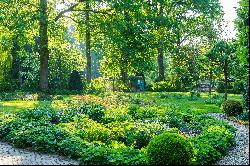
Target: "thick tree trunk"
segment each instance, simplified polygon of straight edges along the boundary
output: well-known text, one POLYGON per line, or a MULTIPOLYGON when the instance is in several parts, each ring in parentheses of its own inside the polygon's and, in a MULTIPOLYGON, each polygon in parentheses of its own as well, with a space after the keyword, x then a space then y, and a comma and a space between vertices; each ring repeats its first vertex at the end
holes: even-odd
POLYGON ((10 78, 13 79, 18 80, 20 87, 22 84, 22 78, 20 74, 21 70, 21 57, 17 55, 19 54, 17 53, 20 49, 19 45, 14 41, 16 40, 11 41, 13 42, 13 47, 11 52, 12 58, 12 62, 11 73, 10 78))
POLYGON ((40 27, 39 30, 40 42, 39 44, 40 48, 39 52, 40 56, 40 89, 43 91, 47 91, 48 89, 48 61, 49 57, 48 42, 48 33, 47 35, 48 24, 47 5, 47 0, 40 0, 40 6, 39 4, 40 14, 39 23, 40 27))
POLYGON ((164 72, 163 56, 163 51, 162 47, 158 47, 158 67, 159 77, 159 81, 163 81, 165 77, 164 72))
MULTIPOLYGON (((90 16, 89 11, 86 11, 86 58, 87 62, 86 71, 86 77, 87 83, 90 83, 91 81, 91 59, 90 50, 91 46, 90 43, 91 45, 90 41, 91 43, 90 38, 90 16)), ((90 9, 90 1, 88 0, 86 2, 86 9, 90 9)))
POLYGON ((121 78, 123 82, 127 87, 128 85, 128 75, 126 67, 121 67, 121 78))
POLYGON ((229 60, 225 59, 224 64, 224 86, 225 88, 224 99, 227 100, 227 93, 228 79, 228 61, 229 60))
MULTIPOLYGON (((159 44, 158 49, 158 67, 159 77, 159 81, 163 81, 165 77, 164 73, 164 69, 163 56, 163 43, 160 39, 158 43, 159 44)), ((161 3, 160 6, 160 10, 158 15, 161 16, 163 15, 163 7, 161 3)))

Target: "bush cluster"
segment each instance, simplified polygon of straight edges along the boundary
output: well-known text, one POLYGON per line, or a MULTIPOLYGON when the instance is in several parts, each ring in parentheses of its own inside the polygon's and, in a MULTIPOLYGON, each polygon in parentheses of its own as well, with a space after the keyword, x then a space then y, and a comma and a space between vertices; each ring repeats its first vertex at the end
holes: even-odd
POLYGON ((105 107, 100 104, 91 103, 83 102, 79 104, 75 107, 74 108, 77 112, 88 115, 91 118, 96 121, 101 122, 105 113, 105 107))
POLYGON ((196 163, 200 165, 209 164, 210 164, 221 158, 226 152, 234 143, 234 135, 227 129, 223 126, 224 127, 218 126, 213 126, 213 125, 208 127, 204 130, 198 135, 191 140, 197 152, 196 159, 196 163))
POLYGON ((233 115, 234 116, 239 114, 243 112, 243 108, 240 102, 235 100, 227 100, 223 102, 221 106, 222 111, 229 115, 233 115))
POLYGON ((77 71, 75 70, 74 69, 70 75, 69 82, 68 84, 69 90, 81 90, 79 91, 83 90, 83 83, 81 79, 80 73, 77 71))

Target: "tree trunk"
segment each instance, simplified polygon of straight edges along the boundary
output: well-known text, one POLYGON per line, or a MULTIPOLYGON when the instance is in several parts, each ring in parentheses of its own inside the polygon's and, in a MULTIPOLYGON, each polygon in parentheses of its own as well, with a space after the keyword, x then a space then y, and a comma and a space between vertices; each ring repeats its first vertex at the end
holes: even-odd
POLYGON ((48 42, 48 33, 47 35, 48 24, 47 5, 47 0, 40 0, 40 4, 39 7, 40 11, 39 26, 40 24, 39 30, 40 42, 39 44, 40 48, 39 52, 40 56, 40 89, 43 91, 47 91, 48 89, 48 61, 49 57, 48 42))
POLYGON ((211 96, 212 82, 212 68, 210 68, 209 71, 209 96, 211 96))
POLYGON ((61 54, 59 52, 58 59, 58 65, 59 75, 58 79, 59 77, 58 83, 59 81, 59 88, 62 89, 63 81, 62 82, 63 76, 62 65, 61 61, 62 62, 61 54))
POLYGON ((163 51, 162 47, 158 47, 158 67, 159 77, 159 81, 163 81, 165 77, 164 75, 164 71, 163 56, 163 51))
MULTIPOLYGON (((89 11, 86 11, 86 58, 87 62, 86 71, 86 75, 87 83, 90 83, 91 81, 91 61, 90 48, 91 47, 90 43, 91 45, 90 41, 91 43, 90 38, 90 16, 89 11)), ((86 2, 86 9, 90 9, 90 1, 88 0, 86 2)))
POLYGON ((227 93, 228 79, 228 62, 227 57, 224 62, 224 78, 225 76, 224 80, 224 84, 225 90, 224 99, 227 100, 227 93))
MULTIPOLYGON (((164 69, 163 56, 163 46, 162 48, 163 43, 160 39, 158 43, 159 44, 158 49, 158 67, 159 77, 159 81, 163 81, 165 77, 164 73, 164 69)), ((163 8, 161 3, 160 6, 160 10, 158 16, 162 16, 163 14, 163 8)))
POLYGON ((128 75, 126 67, 121 67, 121 78, 124 84, 128 87, 128 75))

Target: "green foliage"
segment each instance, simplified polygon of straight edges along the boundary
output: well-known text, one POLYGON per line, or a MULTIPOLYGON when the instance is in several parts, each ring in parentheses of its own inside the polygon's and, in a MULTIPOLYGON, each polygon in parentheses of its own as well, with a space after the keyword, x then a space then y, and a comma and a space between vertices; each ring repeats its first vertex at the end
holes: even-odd
POLYGON ((151 107, 140 107, 137 105, 130 105, 128 108, 128 114, 132 116, 132 118, 136 120, 139 119, 145 119, 156 118, 157 116, 157 110, 151 107))
POLYGON ((244 121, 249 121, 249 111, 245 111, 237 115, 237 118, 244 121))
POLYGON ((159 81, 161 82, 154 82, 152 85, 152 89, 150 90, 157 92, 164 92, 162 91, 169 92, 176 92, 187 91, 187 89, 185 88, 180 88, 176 86, 171 85, 171 83, 169 82, 163 81, 159 81))
POLYGON ((190 91, 190 96, 189 100, 198 100, 199 96, 200 98, 200 93, 198 91, 194 90, 192 91, 190 91))
MULTIPOLYGON (((21 110, 14 114, 0 114, 0 139, 22 148, 30 148, 34 150, 50 153, 56 153, 80 160, 82 164, 99 164, 141 165, 150 164, 146 147, 154 140, 158 140, 158 136, 164 133, 169 133, 182 134, 182 137, 190 137, 195 146, 195 150, 199 156, 195 154, 198 163, 202 163, 201 159, 205 158, 207 164, 211 164, 215 158, 223 156, 226 152, 231 141, 227 141, 232 137, 226 132, 234 133, 235 129, 227 123, 223 121, 214 119, 202 113, 198 110, 183 106, 186 102, 191 105, 200 104, 204 101, 203 94, 197 101, 189 101, 189 96, 182 93, 152 93, 124 93, 106 94, 102 96, 87 95, 85 96, 72 96, 73 100, 69 100, 70 96, 62 96, 67 101, 39 102, 42 106, 29 110, 21 110), (208 129, 215 125, 218 127, 208 129), (214 141, 209 142, 210 138, 214 141), (207 131, 211 133, 206 135, 207 131), (202 138, 198 137, 202 134, 202 138), (203 142, 207 142, 203 146, 203 142)), ((175 158, 175 162, 181 162, 183 157, 179 156, 185 153, 180 150, 175 158)), ((167 141, 160 142, 168 144, 172 154, 167 157, 172 155, 174 145, 167 141)), ((220 95, 212 95, 211 99, 219 99, 220 95)), ((154 148, 155 152, 161 154, 158 148, 154 148)), ((50 95, 54 100, 57 96, 50 95)), ((213 107, 215 105, 210 105, 208 109, 213 107)), ((191 164, 196 164, 194 159, 191 164)), ((33 96, 38 96, 38 94, 33 94, 33 96)), ((179 135, 174 142, 179 139, 179 135)), ((160 146, 162 148, 167 146, 160 146)))
POLYGON ((223 102, 221 106, 222 111, 229 115, 237 115, 243 112, 243 108, 240 102, 235 100, 227 100, 223 102))
POLYGON ((19 83, 17 81, 13 80, 4 80, 0 81, 0 93, 5 92, 12 92, 18 89, 19 89, 19 83))
POLYGON ((234 135, 228 130, 224 127, 218 126, 213 126, 213 125, 208 127, 200 133, 200 134, 193 138, 191 140, 197 153, 196 156, 196 160, 197 164, 205 165, 211 163, 212 163, 221 158, 222 155, 226 153, 226 152, 234 143, 234 135))
MULTIPOLYGON (((244 83, 241 81, 236 81, 238 82, 231 83, 229 84, 227 89, 228 93, 230 93, 239 94, 243 92, 244 88, 244 83)), ((218 82, 218 84, 216 88, 216 91, 219 93, 224 93, 225 91, 225 87, 224 82, 218 82)))
POLYGON ((80 161, 81 161, 81 164, 86 165, 135 165, 146 165, 147 163, 145 152, 146 151, 140 151, 121 145, 119 145, 115 147, 110 146, 106 147, 100 146, 91 146, 90 148, 86 149, 84 154, 80 161))
POLYGON ((96 121, 101 122, 103 117, 105 113, 105 107, 100 104, 93 104, 84 102, 76 106, 75 110, 80 113, 83 113, 87 115, 91 118, 96 121))
POLYGON ((243 99, 244 106, 248 111, 249 109, 249 82, 248 80, 245 84, 243 94, 243 98, 244 100, 243 99))
POLYGON ((87 92, 91 94, 98 94, 106 92, 107 88, 105 84, 105 82, 104 78, 101 77, 91 80, 91 83, 87 85, 87 92))
POLYGON ((147 148, 147 154, 149 159, 149 163, 155 165, 187 165, 191 164, 192 159, 194 156, 194 151, 191 143, 188 139, 183 136, 179 134, 173 133, 164 133, 155 137, 149 144, 147 148))
POLYGON ((236 42, 238 43, 237 51, 236 53, 237 55, 241 60, 244 64, 249 64, 249 48, 248 50, 249 44, 249 5, 249 0, 240 0, 239 2, 239 6, 237 9, 237 18, 235 21, 235 27, 236 27, 238 31, 237 34, 237 38, 236 42))
POLYGON ((83 88, 83 84, 81 78, 81 77, 78 71, 74 70, 73 70, 71 74, 69 79, 69 83, 68 86, 69 86, 69 90, 82 90, 83 88))
POLYGON ((95 121, 91 119, 90 120, 87 116, 81 115, 77 115, 79 116, 75 117, 73 122, 69 123, 63 123, 59 124, 60 126, 69 132, 81 138, 90 142, 95 141, 99 141, 107 143, 111 141, 110 139, 111 131, 95 121))

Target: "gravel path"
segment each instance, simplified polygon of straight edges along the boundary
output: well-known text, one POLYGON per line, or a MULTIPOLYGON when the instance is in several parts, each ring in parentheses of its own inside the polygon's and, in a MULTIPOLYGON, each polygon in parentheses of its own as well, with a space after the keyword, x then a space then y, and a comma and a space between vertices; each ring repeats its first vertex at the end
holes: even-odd
POLYGON ((27 151, 29 150, 15 148, 12 146, 7 144, 0 141, 0 165, 79 165, 79 163, 77 161, 68 159, 64 157, 56 155, 42 154, 42 153, 27 151))
POLYGON ((223 120, 227 122, 231 125, 235 127, 237 129, 236 134, 236 145, 229 151, 227 155, 222 158, 222 159, 215 163, 215 165, 248 165, 249 163, 249 126, 244 125, 237 123, 237 121, 233 119, 228 118, 225 114, 221 113, 211 113, 207 114, 217 119, 223 120))

